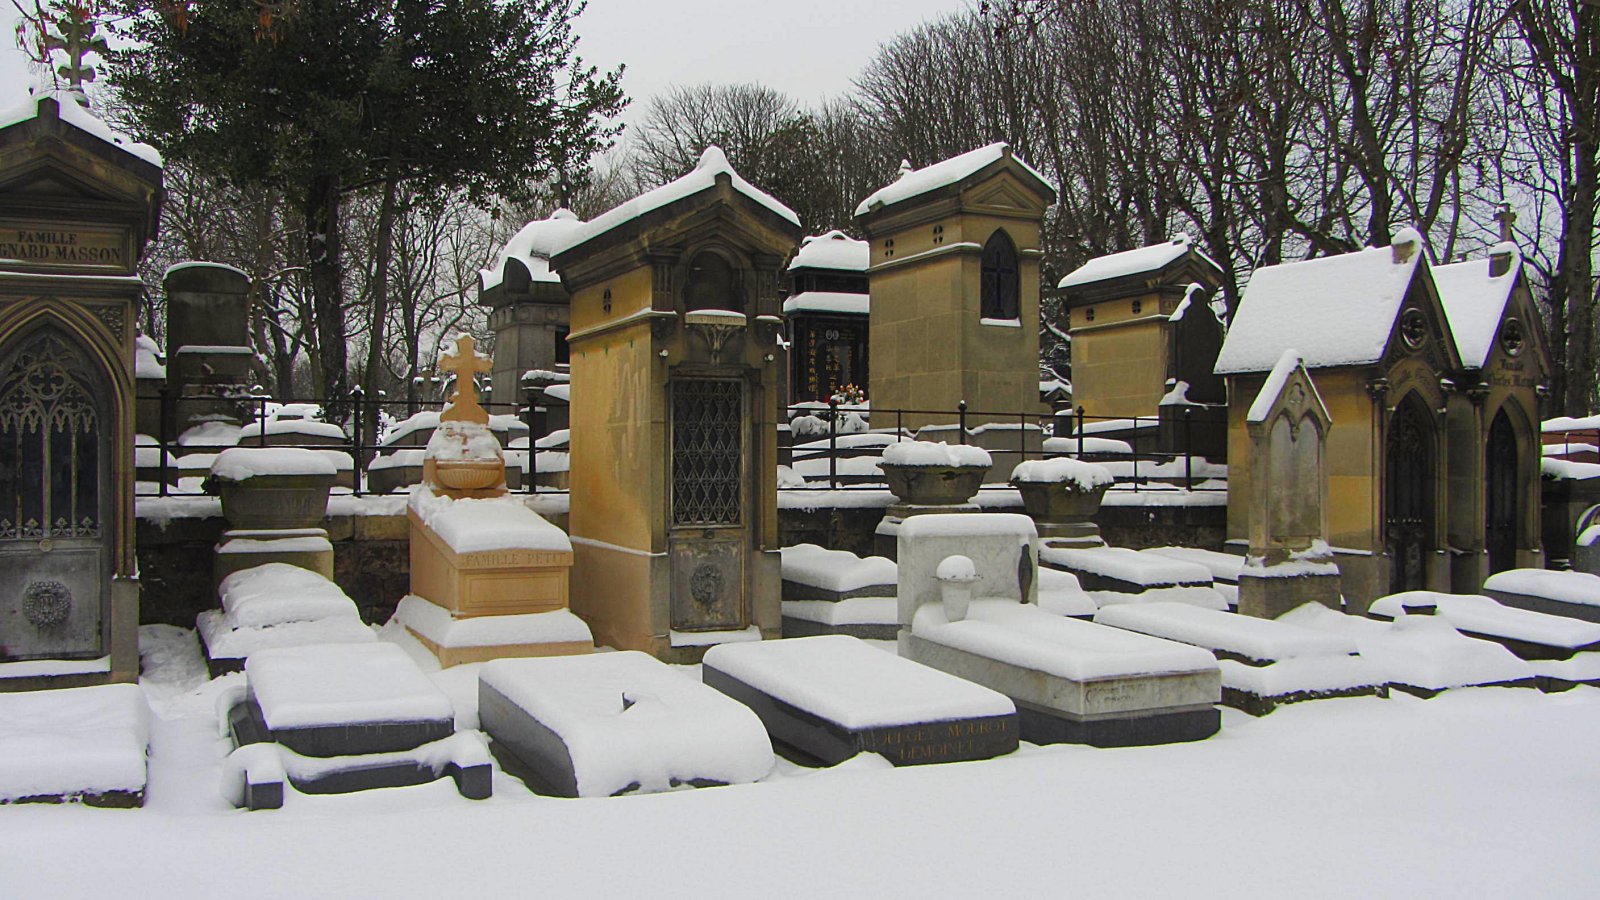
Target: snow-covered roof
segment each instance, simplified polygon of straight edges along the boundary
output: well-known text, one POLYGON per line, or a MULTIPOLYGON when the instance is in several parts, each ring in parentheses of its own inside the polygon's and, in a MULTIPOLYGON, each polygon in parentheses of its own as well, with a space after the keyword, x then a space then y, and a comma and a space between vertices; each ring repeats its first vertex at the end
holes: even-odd
POLYGON ((1396 318, 1423 254, 1420 245, 1404 262, 1395 263, 1392 247, 1368 248, 1350 253, 1260 268, 1254 272, 1245 290, 1214 369, 1217 374, 1270 371, 1290 345, 1298 348, 1306 368, 1367 364, 1380 360, 1394 327, 1396 318))
POLYGON ((753 186, 736 172, 721 149, 714 145, 706 148, 694 169, 682 177, 625 202, 572 231, 551 248, 552 257, 626 224, 650 212, 714 187, 717 175, 727 174, 735 190, 794 225, 800 225, 798 216, 788 207, 770 195, 753 186))
POLYGON ((506 243, 492 268, 480 270, 481 286, 486 290, 499 286, 502 282, 506 263, 514 258, 525 266, 533 282, 559 283, 559 274, 550 268, 549 259, 566 240, 584 225, 583 221, 571 211, 563 208, 555 211, 548 218, 529 222, 506 243))
POLYGON ((1219 266, 1195 246, 1188 233, 1180 233, 1169 241, 1099 257, 1090 260, 1061 279, 1057 288, 1064 288, 1103 281, 1124 276, 1156 271, 1179 259, 1192 249, 1214 267, 1220 270, 1219 266))
POLYGON ((812 291, 794 295, 784 300, 783 311, 789 313, 798 311, 870 314, 870 295, 857 293, 823 292, 812 291))
POLYGON ((868 196, 856 208, 855 215, 860 216, 874 209, 895 204, 959 182, 1001 159, 1009 156, 1053 192, 1057 189, 1052 182, 1020 158, 1011 153, 1009 145, 1003 142, 997 142, 920 169, 903 171, 899 179, 868 196))
POLYGON ((160 362, 160 349, 155 340, 146 335, 138 334, 135 341, 135 377, 141 379, 166 379, 166 367, 160 362))
POLYGON ((804 237, 799 250, 788 266, 789 270, 804 268, 839 270, 864 273, 869 264, 870 247, 867 242, 851 238, 839 229, 824 234, 804 237))
POLYGON ((38 114, 38 104, 45 99, 57 100, 61 120, 156 167, 164 165, 160 153, 149 145, 137 142, 113 129, 96 114, 85 107, 82 96, 67 89, 35 87, 31 96, 0 113, 0 128, 5 128, 35 118, 38 114))
POLYGON ((1491 259, 1479 259, 1432 267, 1431 273, 1464 366, 1481 369, 1487 359, 1522 264, 1522 259, 1515 244, 1505 243, 1492 248, 1491 255, 1509 253, 1512 261, 1503 275, 1490 275, 1491 259))

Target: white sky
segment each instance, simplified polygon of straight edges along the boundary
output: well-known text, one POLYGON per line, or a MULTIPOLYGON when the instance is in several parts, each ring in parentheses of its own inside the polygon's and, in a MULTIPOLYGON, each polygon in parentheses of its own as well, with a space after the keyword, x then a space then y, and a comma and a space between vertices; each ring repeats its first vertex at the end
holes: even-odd
MULTIPOLYGON (((605 69, 626 62, 625 92, 635 100, 625 119, 637 117, 650 97, 672 84, 756 82, 781 91, 808 105, 846 91, 881 43, 921 22, 970 6, 969 0, 812 0, 802 3, 778 3, 767 0, 593 0, 577 25, 584 60, 605 69)), ((25 58, 12 41, 15 13, 9 2, 0 5, 0 110, 24 98, 30 76, 25 58)))

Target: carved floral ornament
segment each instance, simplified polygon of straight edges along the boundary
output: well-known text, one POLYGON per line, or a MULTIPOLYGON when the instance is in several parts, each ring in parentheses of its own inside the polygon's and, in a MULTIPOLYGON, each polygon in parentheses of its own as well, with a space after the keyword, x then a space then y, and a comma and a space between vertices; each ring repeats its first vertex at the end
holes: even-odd
POLYGON ((21 606, 25 618, 38 629, 43 630, 58 627, 66 622, 72 610, 73 596, 70 590, 59 581, 48 580, 31 582, 24 591, 21 606))
POLYGON ((1508 318, 1501 329, 1500 340, 1502 349, 1508 356, 1515 357, 1520 354, 1525 344, 1525 335, 1520 321, 1516 318, 1508 318))

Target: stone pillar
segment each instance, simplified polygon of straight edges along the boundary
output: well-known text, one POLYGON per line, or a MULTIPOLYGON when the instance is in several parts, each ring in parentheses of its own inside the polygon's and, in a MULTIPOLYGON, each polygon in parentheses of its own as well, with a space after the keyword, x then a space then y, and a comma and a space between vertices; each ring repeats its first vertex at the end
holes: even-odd
POLYGON ((249 414, 240 400, 247 395, 252 355, 248 333, 250 280, 242 271, 222 263, 188 262, 170 266, 162 280, 168 303, 167 348, 168 381, 176 398, 172 435, 180 435, 194 424, 219 421, 240 425, 249 414))

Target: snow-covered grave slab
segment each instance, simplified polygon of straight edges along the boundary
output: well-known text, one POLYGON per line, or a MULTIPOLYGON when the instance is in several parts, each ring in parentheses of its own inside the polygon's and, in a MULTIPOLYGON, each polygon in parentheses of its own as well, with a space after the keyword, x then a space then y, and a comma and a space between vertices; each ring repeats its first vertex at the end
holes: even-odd
POLYGON ((813 543, 782 548, 784 634, 788 637, 802 637, 823 634, 849 634, 860 638, 892 640, 898 629, 895 600, 896 568, 894 561, 878 556, 863 558, 847 551, 826 549, 813 543))
POLYGON ((600 797, 753 782, 770 773, 776 760, 761 721, 743 705, 642 652, 626 651, 577 657, 497 660, 484 665, 479 678, 479 722, 501 752, 502 764, 538 792, 563 797, 600 797))
POLYGON ((1245 562, 1243 555, 1196 548, 1170 546, 1146 549, 1141 552, 1205 566, 1212 574, 1214 589, 1221 594, 1231 609, 1238 609, 1238 581, 1245 562))
POLYGON ((1099 606, 1122 603, 1163 601, 1182 602, 1217 610, 1228 609, 1228 601, 1214 587, 1210 569, 1200 564, 1118 547, 1077 548, 1042 547, 1038 553, 1043 566, 1073 573, 1099 606))
POLYGON ((77 802, 100 807, 142 807, 146 791, 149 708, 143 691, 138 685, 117 684, 30 692, 0 693, 0 804, 77 802))
POLYGON ((316 572, 278 561, 237 571, 223 579, 219 587, 221 610, 205 610, 197 616, 196 624, 212 676, 243 670, 245 659, 260 649, 318 644, 369 644, 377 639, 373 631, 362 623, 356 605, 336 584, 316 572))
POLYGON ((1330 697, 1387 694, 1387 684, 1375 669, 1359 656, 1354 641, 1346 637, 1296 626, 1276 620, 1251 617, 1178 603, 1150 603, 1107 606, 1094 616, 1098 623, 1212 650, 1218 659, 1222 678, 1222 703, 1254 715, 1264 715, 1283 704, 1330 697))
POLYGON ((1090 594, 1083 590, 1076 576, 1070 573, 1041 566, 1037 571, 1037 603, 1041 609, 1054 614, 1083 619, 1092 619, 1099 606, 1090 594))
POLYGON ((1371 618, 1393 621, 1409 614, 1434 614, 1465 635, 1498 643, 1529 663, 1540 678, 1540 687, 1549 690, 1565 690, 1579 683, 1600 683, 1600 624, 1583 620, 1507 606, 1487 596, 1415 591, 1383 597, 1374 602, 1368 612, 1371 618))
POLYGON ((465 797, 480 798, 489 796, 490 762, 481 741, 454 734, 454 710, 449 700, 399 646, 381 643, 265 648, 246 661, 247 688, 222 696, 226 724, 239 750, 230 774, 235 801, 255 809, 281 804, 281 787, 273 804, 270 774, 282 772, 298 790, 308 793, 334 793, 424 783, 448 773, 465 797), (249 744, 280 744, 276 753, 249 749, 249 744))
POLYGON ((1600 623, 1600 577, 1586 572, 1536 569, 1515 569, 1491 575, 1483 584, 1483 593, 1502 603, 1517 608, 1600 623))
POLYGON ((1528 663, 1495 643, 1466 637, 1442 618, 1408 614, 1388 623, 1333 611, 1317 603, 1307 603, 1275 620, 1346 637, 1355 642, 1362 658, 1366 659, 1389 686, 1426 699, 1450 688, 1472 686, 1535 687, 1535 673, 1528 663))
POLYGON ((753 709, 774 739, 797 761, 833 765, 862 752, 879 753, 897 766, 984 759, 1011 752, 1018 746, 1019 732, 1015 705, 1000 693, 875 648, 852 636, 835 635, 718 646, 707 652, 701 672, 704 682, 753 709))

